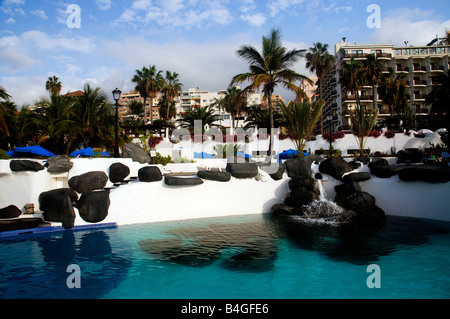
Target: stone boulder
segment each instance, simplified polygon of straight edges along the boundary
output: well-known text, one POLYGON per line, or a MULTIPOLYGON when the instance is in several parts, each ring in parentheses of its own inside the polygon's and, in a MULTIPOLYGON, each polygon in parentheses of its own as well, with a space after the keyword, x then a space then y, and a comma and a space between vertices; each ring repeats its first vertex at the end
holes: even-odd
POLYGON ((450 167, 436 167, 424 166, 422 167, 408 167, 401 169, 398 173, 400 180, 407 182, 412 181, 419 181, 431 183, 445 183, 450 181, 450 167))
POLYGON ((43 211, 43 216, 45 221, 54 222, 61 222, 63 227, 68 228, 73 228, 75 219, 75 214, 73 204, 78 198, 77 193, 73 189, 65 188, 47 191, 40 194, 39 199, 40 210, 43 211))
POLYGON ((128 143, 123 146, 122 151, 122 157, 125 158, 131 158, 133 161, 138 162, 141 164, 146 164, 151 162, 151 158, 150 157, 145 151, 142 147, 137 144, 133 143, 128 143))
POLYGON ((289 177, 299 176, 297 175, 312 176, 312 171, 311 167, 313 162, 319 162, 324 161, 324 158, 318 155, 310 155, 302 157, 298 157, 291 159, 285 161, 285 169, 289 177))
POLYGON ((93 192, 83 193, 79 199, 74 206, 78 209, 80 217, 85 221, 91 223, 97 223, 103 221, 107 217, 110 204, 109 191, 95 191, 93 192))
POLYGON ((419 150, 415 151, 407 151, 401 150, 396 153, 397 160, 397 164, 406 163, 421 163, 423 162, 424 152, 419 150))
POLYGON ((113 183, 119 183, 124 181, 126 177, 130 174, 130 170, 129 167, 119 162, 117 163, 113 163, 109 168, 109 180, 113 183))
POLYGON ((35 171, 35 172, 39 171, 44 170, 44 166, 39 163, 35 161, 29 160, 11 160, 10 165, 11 172, 12 171, 16 171, 14 172, 23 171, 35 171))
POLYGON ((311 177, 303 175, 293 177, 288 184, 291 191, 288 195, 284 201, 284 204, 295 208, 296 209, 301 209, 303 206, 308 204, 318 198, 320 194, 316 180, 311 177))
POLYGON ((387 160, 382 158, 374 158, 368 165, 369 168, 372 175, 373 175, 380 178, 390 178, 398 173, 398 171, 402 169, 401 167, 390 166, 387 160))
POLYGON ((241 179, 254 178, 258 173, 258 167, 256 163, 227 163, 226 170, 226 171, 230 173, 233 177, 241 179))
POLYGON ((343 182, 358 182, 370 180, 371 176, 368 172, 356 172, 354 173, 350 173, 343 176, 342 179, 343 182))
POLYGON ((360 211, 365 209, 370 206, 375 205, 375 198, 371 195, 366 192, 356 192, 352 194, 348 196, 347 196, 344 207, 348 209, 350 209, 354 211, 360 211))
POLYGON ((106 185, 108 181, 108 177, 105 172, 101 171, 94 171, 90 172, 75 176, 69 179, 68 183, 70 188, 74 190, 78 193, 85 193, 97 190, 103 189, 106 185))
POLYGON ((231 174, 228 172, 214 171, 200 170, 202 171, 198 171, 197 176, 202 179, 210 180, 215 181, 227 182, 231 180, 231 174))
POLYGON ((139 181, 144 182, 152 182, 161 181, 162 179, 162 174, 160 169, 156 166, 147 166, 140 169, 139 168, 138 175, 139 181))
POLYGON ((273 214, 276 216, 289 216, 294 214, 295 212, 293 207, 283 204, 275 204, 271 209, 272 214, 273 214))
POLYGON ((73 167, 74 163, 70 161, 70 158, 66 155, 59 155, 57 156, 48 158, 46 166, 48 167, 46 172, 53 174, 59 174, 68 172, 73 167))
POLYGON ((0 210, 0 219, 12 218, 16 218, 20 216, 22 213, 22 212, 17 206, 13 205, 10 205, 1 209, 0 210))
POLYGON ((192 177, 172 176, 165 176, 165 184, 171 186, 191 186, 203 184, 204 182, 201 178, 197 177, 192 177))
POLYGON ((326 174, 331 176, 339 180, 342 180, 342 176, 346 173, 347 173, 353 170, 353 166, 347 162, 341 157, 330 157, 332 158, 328 158, 319 164, 319 170, 322 174, 326 174))
POLYGON ((280 163, 279 162, 277 171, 273 173, 271 170, 266 170, 265 166, 264 166, 259 167, 264 171, 268 173, 273 180, 281 180, 283 177, 284 172, 286 171, 285 165, 284 163, 280 163))

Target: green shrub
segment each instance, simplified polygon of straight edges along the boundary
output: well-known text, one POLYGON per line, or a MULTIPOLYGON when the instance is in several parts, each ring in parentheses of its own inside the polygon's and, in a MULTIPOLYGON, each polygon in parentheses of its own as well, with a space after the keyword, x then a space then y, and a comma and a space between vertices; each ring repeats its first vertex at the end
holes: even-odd
POLYGON ((0 159, 9 159, 9 157, 6 152, 5 150, 0 149, 0 159))
POLYGON ((160 164, 164 166, 165 166, 172 161, 172 159, 170 155, 169 155, 165 157, 161 155, 161 154, 157 152, 155 157, 153 159, 154 164, 160 164))

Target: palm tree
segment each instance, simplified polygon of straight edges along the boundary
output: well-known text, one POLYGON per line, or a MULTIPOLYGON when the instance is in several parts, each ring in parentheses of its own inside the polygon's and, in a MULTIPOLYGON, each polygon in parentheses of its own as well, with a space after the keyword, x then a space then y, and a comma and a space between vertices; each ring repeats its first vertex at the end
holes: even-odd
POLYGON ((4 103, 9 101, 9 100, 11 96, 7 93, 6 89, 1 86, 0 87, 0 99, 2 99, 5 101, 1 102, 0 103, 0 132, 1 132, 6 135, 9 136, 9 132, 7 122, 6 124, 7 111, 6 105, 4 103))
POLYGON ((227 92, 223 100, 222 106, 226 112, 230 113, 232 121, 232 127, 233 131, 232 133, 233 135, 237 125, 235 122, 237 116, 239 116, 242 110, 247 106, 247 102, 246 97, 247 97, 246 92, 236 87, 231 87, 233 88, 228 88, 227 92))
MULTIPOLYGON (((305 56, 307 61, 306 66, 310 71, 315 73, 318 78, 319 84, 319 100, 323 102, 323 82, 328 72, 330 72, 334 67, 334 63, 335 59, 334 56, 328 53, 328 44, 323 44, 319 42, 317 43, 313 43, 313 47, 309 48, 309 52, 305 56)), ((321 133, 323 133, 323 113, 321 116, 320 123, 321 133)))
POLYGON ((384 103, 388 106, 391 117, 394 117, 401 113, 403 109, 407 106, 408 94, 407 96, 408 90, 407 85, 404 74, 400 74, 396 76, 392 68, 390 68, 390 74, 381 78, 379 88, 379 92, 380 96, 384 103))
POLYGON ((88 84, 84 85, 83 95, 76 98, 72 107, 73 115, 71 118, 71 129, 73 140, 77 146, 86 147, 97 147, 106 145, 110 146, 114 144, 114 114, 112 105, 109 102, 106 94, 99 87, 93 88, 88 84))
POLYGON ((242 46, 237 52, 238 56, 245 60, 249 65, 249 72, 236 75, 231 79, 230 87, 242 82, 250 81, 249 89, 258 90, 262 86, 263 88, 264 98, 268 100, 269 113, 270 119, 270 140, 268 152, 270 160, 272 155, 273 141, 274 134, 273 130, 274 124, 272 102, 272 95, 277 85, 280 84, 286 86, 290 83, 304 79, 310 81, 307 77, 299 74, 292 69, 294 64, 299 58, 304 56, 306 50, 300 50, 294 49, 289 51, 282 45, 281 36, 281 32, 274 28, 268 35, 262 37, 262 50, 260 54, 253 46, 246 45, 242 46))
MULTIPOLYGON (((247 114, 245 121, 244 119, 245 126, 244 124, 244 129, 248 129, 252 127, 257 128, 270 128, 270 118, 268 109, 263 109, 261 105, 251 105, 244 109, 247 114)), ((274 110, 273 115, 274 123, 274 127, 280 127, 283 121, 283 117, 278 111, 274 110)))
POLYGON ((359 147, 360 155, 364 157, 370 155, 365 153, 365 146, 369 133, 373 128, 376 122, 378 115, 378 111, 374 110, 367 110, 361 107, 358 107, 354 110, 349 112, 349 119, 348 119, 340 113, 339 114, 347 123, 351 128, 353 134, 357 139, 359 147))
POLYGON ((74 102, 74 98, 68 97, 63 97, 59 95, 51 95, 49 99, 45 99, 35 104, 43 109, 43 113, 40 117, 39 121, 39 125, 41 129, 38 144, 44 144, 44 147, 57 154, 67 154, 70 146, 69 137, 72 136, 71 132, 73 125, 71 120, 73 113, 72 106, 74 102))
POLYGON ((446 145, 450 147, 449 139, 450 125, 450 109, 449 105, 450 97, 450 71, 436 75, 431 78, 433 85, 430 94, 428 94, 426 102, 432 105, 430 113, 434 123, 431 125, 436 125, 436 129, 437 128, 447 127, 447 131, 443 140, 446 145), (438 118, 441 120, 437 120, 437 115, 442 115, 438 118))
POLYGON ((350 62, 345 61, 342 65, 340 70, 339 79, 340 84, 349 92, 355 95, 356 98, 357 108, 360 108, 360 104, 359 89, 363 85, 364 81, 363 72, 363 67, 361 62, 356 60, 352 56, 350 62))
MULTIPOLYGON (((153 124, 153 100, 160 91, 162 87, 163 79, 160 71, 156 71, 155 65, 152 66, 149 66, 149 68, 143 67, 142 70, 137 70, 132 80, 136 85, 135 89, 139 92, 144 99, 144 105, 146 105, 146 100, 150 97, 150 120, 153 124)), ((147 118, 146 113, 144 118, 147 118)))
POLYGON ((49 77, 46 83, 46 90, 49 91, 50 95, 59 95, 62 88, 62 84, 61 81, 59 81, 58 77, 54 76, 50 77, 49 77))
MULTIPOLYGON (((167 102, 168 105, 172 105, 175 99, 182 91, 182 86, 183 86, 179 81, 179 74, 175 72, 173 73, 169 71, 166 71, 166 76, 164 80, 163 81, 163 87, 161 91, 165 95, 167 102)), ((167 106, 166 113, 166 120, 170 120, 171 117, 175 117, 176 115, 176 111, 175 114, 171 113, 171 108, 167 106)), ((162 114, 161 111, 160 114, 162 114)))
POLYGON ((211 106, 199 107, 192 107, 185 112, 182 116, 182 118, 177 120, 182 124, 179 125, 183 128, 187 128, 192 135, 193 135, 196 121, 201 121, 202 129, 202 135, 205 131, 205 126, 217 126, 213 123, 217 120, 213 110, 212 111, 211 106))
POLYGON ((322 113, 323 103, 322 101, 316 102, 302 101, 304 102, 290 102, 287 107, 284 103, 280 103, 280 108, 288 127, 288 129, 297 148, 299 156, 303 153, 307 140, 314 130, 316 125, 319 120, 322 113))
POLYGON ((157 106, 158 106, 161 117, 168 121, 172 118, 175 118, 177 113, 176 104, 176 102, 172 100, 173 101, 169 101, 167 95, 164 94, 158 102, 157 106))
POLYGON ((377 103, 378 99, 376 89, 376 87, 382 76, 383 67, 383 63, 379 60, 375 54, 371 54, 367 56, 366 60, 363 60, 362 65, 363 63, 363 70, 365 79, 368 85, 372 86, 373 98, 373 109, 377 111, 377 103))

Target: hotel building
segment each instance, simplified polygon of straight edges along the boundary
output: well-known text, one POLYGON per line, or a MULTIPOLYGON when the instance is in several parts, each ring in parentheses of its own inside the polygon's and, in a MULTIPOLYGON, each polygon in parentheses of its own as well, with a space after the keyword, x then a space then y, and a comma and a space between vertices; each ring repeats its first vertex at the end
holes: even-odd
MULTIPOLYGON (((129 110, 128 105, 133 101, 138 101, 144 103, 144 99, 137 90, 133 90, 127 93, 122 93, 120 100, 118 101, 119 107, 118 113, 121 118, 125 117, 128 113, 129 110)), ((153 105, 152 110, 153 116, 153 120, 157 120, 160 119, 159 112, 159 108, 157 105, 161 97, 159 92, 153 100, 153 105)), ((144 110, 144 120, 146 124, 151 120, 150 111, 150 98, 147 98, 144 110)))
MULTIPOLYGON (((450 67, 450 45, 397 47, 391 44, 370 44, 364 45, 347 43, 344 38, 342 42, 335 44, 335 65, 333 70, 328 73, 323 84, 323 96, 325 103, 323 117, 324 132, 344 130, 350 129, 338 114, 346 114, 356 106, 356 97, 342 87, 339 81, 339 75, 342 63, 350 61, 352 57, 356 60, 364 60, 370 54, 375 54, 383 64, 383 73, 389 74, 389 68, 393 69, 396 75, 404 73, 408 91, 408 99, 410 107, 414 109, 419 116, 428 115, 430 110, 431 106, 426 104, 426 96, 431 92, 431 77, 439 73, 448 71, 450 67)), ((390 116, 388 107, 381 99, 376 89, 374 93, 371 86, 362 86, 359 91, 361 106, 371 110, 375 99, 379 113, 378 122, 381 122, 390 116)))

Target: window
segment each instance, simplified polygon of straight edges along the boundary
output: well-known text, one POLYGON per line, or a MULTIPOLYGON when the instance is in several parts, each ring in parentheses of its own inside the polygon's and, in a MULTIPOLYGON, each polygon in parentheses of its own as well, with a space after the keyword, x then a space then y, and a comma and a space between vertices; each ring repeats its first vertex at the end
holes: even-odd
POLYGON ((429 48, 429 54, 436 54, 436 48, 429 48))
POLYGON ((445 52, 445 48, 443 47, 439 47, 438 50, 438 54, 444 54, 445 52))
POLYGON ((418 55, 419 53, 419 49, 412 49, 412 54, 414 55, 418 55))
POLYGON ((427 48, 421 48, 420 50, 420 54, 423 55, 427 55, 427 48))

